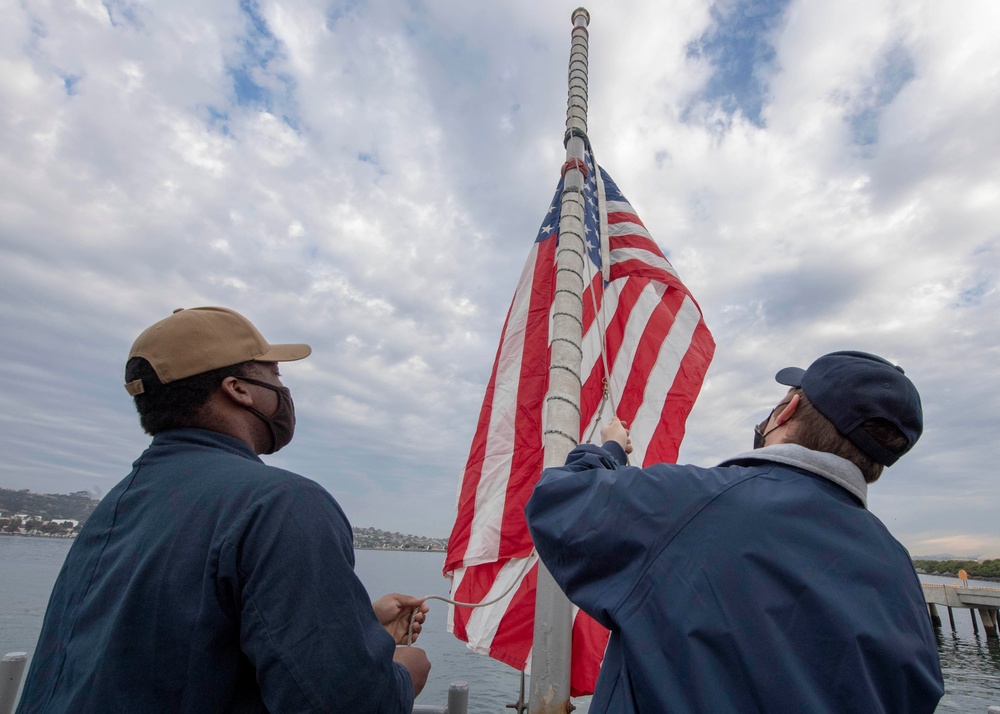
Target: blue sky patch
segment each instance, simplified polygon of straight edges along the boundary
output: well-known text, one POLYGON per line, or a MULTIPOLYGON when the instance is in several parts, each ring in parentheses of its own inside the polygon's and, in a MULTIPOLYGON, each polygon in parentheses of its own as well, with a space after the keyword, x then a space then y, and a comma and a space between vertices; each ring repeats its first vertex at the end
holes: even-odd
POLYGON ((879 121, 883 109, 890 104, 902 90, 915 77, 915 67, 911 56, 901 44, 894 44, 880 57, 872 84, 866 88, 853 112, 848 115, 847 120, 850 126, 854 143, 861 147, 871 147, 877 144, 879 139, 879 121))
POLYGON ((276 60, 282 59, 282 45, 271 31, 261 11, 257 0, 240 0, 240 9, 244 17, 245 33, 240 41, 242 51, 239 56, 231 59, 227 66, 237 106, 261 110, 280 116, 286 124, 294 130, 299 131, 300 121, 297 115, 294 95, 296 84, 293 77, 275 69, 276 60))
POLYGON ((271 91, 254 81, 251 68, 246 66, 229 68, 229 72, 233 82, 237 103, 246 106, 256 106, 270 111, 273 106, 271 91))
POLYGON ((110 21, 113 27, 129 26, 140 27, 141 23, 136 12, 135 6, 125 0, 104 0, 103 5, 108 15, 110 21))
POLYGON ((717 0, 710 9, 714 25, 687 46, 687 56, 692 59, 705 58, 713 65, 714 70, 702 92, 692 103, 705 102, 717 106, 730 115, 740 112, 757 126, 764 126, 762 113, 768 97, 768 78, 775 70, 776 53, 772 43, 772 35, 781 25, 790 0, 717 0))
POLYGON ((997 276, 995 267, 998 263, 997 258, 999 240, 995 239, 975 248, 970 255, 970 263, 975 266, 969 278, 974 282, 971 286, 959 292, 957 304, 953 307, 961 308, 979 306, 982 302, 983 298, 995 291, 997 287, 997 276))
POLYGON ((71 75, 62 75, 65 90, 67 95, 72 96, 76 95, 78 91, 76 87, 82 77, 71 75))
POLYGON ((205 108, 208 114, 209 118, 208 124, 211 129, 220 133, 224 136, 230 136, 229 124, 228 126, 229 116, 228 112, 222 111, 212 106, 206 106, 205 108))

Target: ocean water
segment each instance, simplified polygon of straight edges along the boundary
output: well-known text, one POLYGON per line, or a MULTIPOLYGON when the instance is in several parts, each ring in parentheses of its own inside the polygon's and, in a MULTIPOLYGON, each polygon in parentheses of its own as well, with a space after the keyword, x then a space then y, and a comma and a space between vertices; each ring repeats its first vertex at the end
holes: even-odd
MULTIPOLYGON (((33 652, 50 590, 71 544, 71 540, 0 536, 0 655, 15 651, 33 652)), ((417 703, 444 706, 450 681, 467 681, 470 687, 470 711, 474 714, 501 714, 512 711, 505 706, 517 701, 521 674, 508 666, 472 652, 445 630, 447 605, 434 600, 418 645, 426 650, 432 663, 429 681, 417 703)), ((944 624, 937 633, 946 691, 937 711, 985 714, 990 705, 1000 706, 1000 644, 995 640, 987 640, 981 626, 975 635, 968 610, 954 610, 956 626, 953 631, 944 608, 938 608, 944 624)), ((388 551, 356 551, 357 571, 373 599, 392 591, 415 595, 447 595, 448 581, 441 576, 444 554, 388 551)), ((927 582, 957 583, 955 579, 921 576, 927 582)), ((580 714, 587 711, 588 698, 575 699, 580 714)), ((998 588, 999 583, 969 583, 998 588)))

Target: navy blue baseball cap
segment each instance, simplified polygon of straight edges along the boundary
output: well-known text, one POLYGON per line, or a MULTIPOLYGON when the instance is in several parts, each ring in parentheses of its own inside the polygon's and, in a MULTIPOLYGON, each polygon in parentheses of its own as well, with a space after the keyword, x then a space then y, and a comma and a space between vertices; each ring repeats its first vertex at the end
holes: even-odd
POLYGON ((820 357, 806 369, 790 367, 781 370, 774 376, 778 383, 792 387, 800 387, 808 399, 822 415, 834 425, 838 432, 847 438, 869 457, 886 466, 893 464, 899 457, 911 449, 921 435, 923 426, 922 408, 918 392, 902 368, 872 354, 856 351, 838 351, 820 357), (907 445, 900 453, 893 453, 886 449, 861 428, 862 423, 871 418, 881 418, 895 426, 906 437, 907 445))

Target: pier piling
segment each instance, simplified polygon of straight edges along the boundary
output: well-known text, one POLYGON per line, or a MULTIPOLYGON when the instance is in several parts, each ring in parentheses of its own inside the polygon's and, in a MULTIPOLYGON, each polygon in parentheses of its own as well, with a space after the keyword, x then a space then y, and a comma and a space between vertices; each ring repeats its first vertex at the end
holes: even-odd
POLYGON ((27 660, 27 652, 11 652, 0 658, 0 714, 11 714, 27 660))
POLYGON ((983 626, 987 639, 998 639, 996 618, 993 611, 988 608, 980 608, 979 611, 983 626))
POLYGON ((423 705, 413 705, 412 714, 468 714, 469 690, 469 686, 467 682, 463 681, 455 681, 450 683, 448 694, 447 706, 423 705))

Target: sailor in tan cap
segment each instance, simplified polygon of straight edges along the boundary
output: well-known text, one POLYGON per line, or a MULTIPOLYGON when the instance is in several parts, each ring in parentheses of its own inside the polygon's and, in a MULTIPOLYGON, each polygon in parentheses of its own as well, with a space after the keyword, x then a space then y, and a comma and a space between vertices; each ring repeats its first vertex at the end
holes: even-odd
POLYGON ((144 431, 152 435, 171 428, 190 426, 192 421, 203 423, 208 419, 212 429, 244 440, 260 454, 274 453, 289 443, 294 432, 295 414, 289 390, 281 384, 277 363, 303 359, 312 352, 307 344, 269 344, 251 322, 234 311, 219 307, 201 307, 186 310, 180 309, 145 330, 133 344, 126 367, 126 389, 134 398, 144 431), (181 389, 163 389, 163 385, 183 383, 181 389), (256 421, 246 419, 246 411, 256 417, 256 421), (248 384, 262 389, 249 389, 248 384))
POLYGON ((302 476, 264 464, 259 458, 290 443, 296 421, 290 391, 281 382, 277 363, 305 359, 312 350, 305 344, 270 344, 244 316, 220 306, 179 310, 145 330, 133 344, 126 366, 126 390, 133 396, 143 429, 154 438, 126 478, 108 493, 84 525, 56 582, 18 712, 60 711, 267 712, 410 712, 431 667, 422 649, 401 647, 411 623, 418 634, 427 609, 423 600, 393 593, 373 603, 354 573, 353 534, 344 512, 326 490, 302 476))

